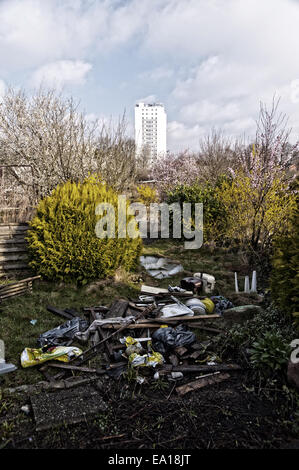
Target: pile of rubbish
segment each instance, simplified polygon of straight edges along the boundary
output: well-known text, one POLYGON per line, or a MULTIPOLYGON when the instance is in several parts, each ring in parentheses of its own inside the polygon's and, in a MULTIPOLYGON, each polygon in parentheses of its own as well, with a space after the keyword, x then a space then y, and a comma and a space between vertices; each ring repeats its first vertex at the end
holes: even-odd
POLYGON ((225 310, 234 306, 225 297, 212 295, 215 284, 214 277, 204 273, 197 273, 192 277, 183 278, 178 286, 169 286, 167 290, 142 284, 140 294, 136 299, 116 299, 109 308, 102 305, 84 308, 82 313, 69 309, 61 310, 51 306, 47 307, 48 311, 63 318, 65 322, 50 331, 43 332, 37 340, 37 348, 26 348, 21 355, 21 364, 23 368, 37 366, 50 386, 55 388, 66 387, 70 380, 73 384, 77 382, 81 384, 87 375, 91 380, 105 374, 114 377, 119 377, 131 371, 139 384, 163 377, 176 383, 193 374, 197 375, 196 380, 177 387, 177 393, 183 395, 203 386, 229 378, 228 371, 240 369, 236 364, 223 364, 217 356, 207 352, 210 341, 200 342, 196 330, 202 330, 211 334, 219 334, 221 330, 205 326, 205 321, 220 318, 225 310), (91 360, 97 357, 101 360, 95 362, 98 366, 90 367, 91 360))

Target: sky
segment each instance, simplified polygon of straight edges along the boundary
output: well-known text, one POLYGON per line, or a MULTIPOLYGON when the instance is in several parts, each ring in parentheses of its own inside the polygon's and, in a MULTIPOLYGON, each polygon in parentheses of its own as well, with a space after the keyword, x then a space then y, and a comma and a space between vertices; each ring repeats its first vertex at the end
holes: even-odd
POLYGON ((214 129, 221 129, 228 137, 254 136, 260 101, 270 105, 274 95, 281 97, 280 110, 288 116, 293 140, 299 137, 299 0, 0 0, 0 97, 8 86, 32 90, 40 86, 56 88, 64 94, 75 96, 90 119, 95 118, 117 120, 125 111, 128 124, 128 134, 134 136, 134 106, 137 101, 164 102, 168 118, 167 147, 172 152, 198 149, 200 138, 214 129))

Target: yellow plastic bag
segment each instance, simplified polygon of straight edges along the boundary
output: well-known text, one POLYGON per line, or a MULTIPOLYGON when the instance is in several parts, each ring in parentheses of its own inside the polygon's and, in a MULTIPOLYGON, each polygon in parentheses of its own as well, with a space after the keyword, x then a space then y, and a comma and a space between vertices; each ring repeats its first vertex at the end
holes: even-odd
POLYGON ((151 353, 143 355, 142 356, 136 353, 131 354, 129 357, 129 362, 132 367, 155 367, 159 364, 163 364, 164 360, 163 356, 160 353, 152 351, 151 353))
POLYGON ((120 340, 122 344, 125 344, 126 346, 126 355, 129 356, 134 353, 135 353, 139 354, 142 349, 142 347, 139 341, 136 340, 136 339, 129 336, 120 340))
POLYGON ((213 313, 215 309, 215 305, 211 299, 207 298, 204 299, 200 301, 205 305, 205 306, 207 314, 211 314, 213 313))
POLYGON ((56 360, 64 362, 69 362, 73 358, 78 356, 83 353, 78 347, 72 347, 58 346, 50 348, 44 353, 41 349, 25 348, 21 355, 21 364, 23 368, 34 366, 50 360, 56 360))

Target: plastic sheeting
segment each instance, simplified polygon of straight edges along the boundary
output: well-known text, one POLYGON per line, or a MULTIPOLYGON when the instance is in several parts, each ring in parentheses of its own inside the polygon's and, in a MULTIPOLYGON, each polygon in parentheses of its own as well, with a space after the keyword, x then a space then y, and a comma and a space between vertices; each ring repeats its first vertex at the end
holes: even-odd
POLYGON ((122 317, 117 317, 102 319, 98 319, 93 321, 92 323, 86 331, 76 333, 76 337, 79 341, 86 342, 87 342, 91 334, 95 333, 97 330, 97 328, 102 326, 103 325, 108 324, 112 324, 114 323, 124 325, 133 321, 136 318, 133 316, 129 316, 124 318, 122 317))
POLYGON ((212 296, 211 299, 215 305, 215 312, 218 314, 222 315, 224 311, 224 310, 229 309, 234 307, 233 303, 229 301, 229 300, 222 296, 212 296))
POLYGON ((169 304, 162 308, 161 310, 162 316, 159 318, 167 318, 171 317, 187 315, 189 316, 193 316, 194 314, 193 310, 185 305, 184 305, 180 303, 176 303, 172 304, 169 304))
POLYGON ((160 328, 154 332, 152 336, 154 350, 164 354, 167 350, 176 348, 177 347, 186 346, 191 344, 196 341, 196 335, 188 329, 185 325, 182 324, 176 327, 178 328, 164 327, 160 328))
POLYGON ((157 279, 162 279, 170 277, 175 275, 183 271, 183 265, 173 263, 172 261, 166 258, 150 256, 141 256, 140 261, 141 265, 145 268, 149 275, 157 279))
POLYGON ((87 329, 89 324, 87 321, 82 319, 78 317, 72 319, 59 326, 40 335, 37 341, 41 348, 53 346, 63 345, 67 343, 71 339, 73 339, 76 334, 87 329))

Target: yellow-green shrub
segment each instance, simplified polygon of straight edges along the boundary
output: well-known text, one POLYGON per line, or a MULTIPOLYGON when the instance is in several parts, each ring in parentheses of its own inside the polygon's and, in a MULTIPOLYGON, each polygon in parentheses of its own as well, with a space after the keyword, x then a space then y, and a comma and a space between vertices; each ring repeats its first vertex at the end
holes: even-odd
MULTIPOLYGON (((41 200, 37 208, 36 215, 31 222, 27 237, 29 250, 30 264, 33 269, 47 279, 54 280, 76 281, 83 283, 88 280, 107 276, 113 274, 116 269, 121 266, 127 270, 131 270, 137 265, 142 246, 141 238, 118 238, 118 194, 95 176, 91 176, 82 183, 68 182, 59 186, 47 197, 41 200), (97 238, 95 231, 96 223, 102 217, 95 214, 96 205, 105 201, 113 205, 115 212, 115 238, 97 238)), ((133 217, 127 216, 127 224, 133 217)))
POLYGON ((152 203, 154 203, 158 201, 158 197, 156 189, 151 187, 148 185, 142 184, 144 185, 137 186, 137 191, 139 195, 138 202, 140 202, 146 205, 147 206, 152 203))
POLYGON ((248 176, 241 169, 235 173, 235 178, 231 181, 224 180, 217 190, 219 196, 225 209, 227 217, 227 225, 226 236, 237 241, 242 245, 253 248, 255 250, 269 247, 274 237, 284 232, 289 223, 290 218, 296 205, 296 200, 294 192, 288 189, 283 179, 283 173, 280 177, 276 177, 268 184, 266 177, 264 184, 259 186, 255 185, 252 175, 248 176))
MULTIPOLYGON (((281 309, 286 313, 292 313, 298 320, 299 316, 299 276, 298 272, 299 258, 299 197, 297 192, 297 206, 290 220, 290 225, 283 235, 275 238, 274 245, 274 253, 272 259, 271 288, 272 295, 281 309)), ((298 192, 299 184, 299 177, 294 186, 298 192)))

